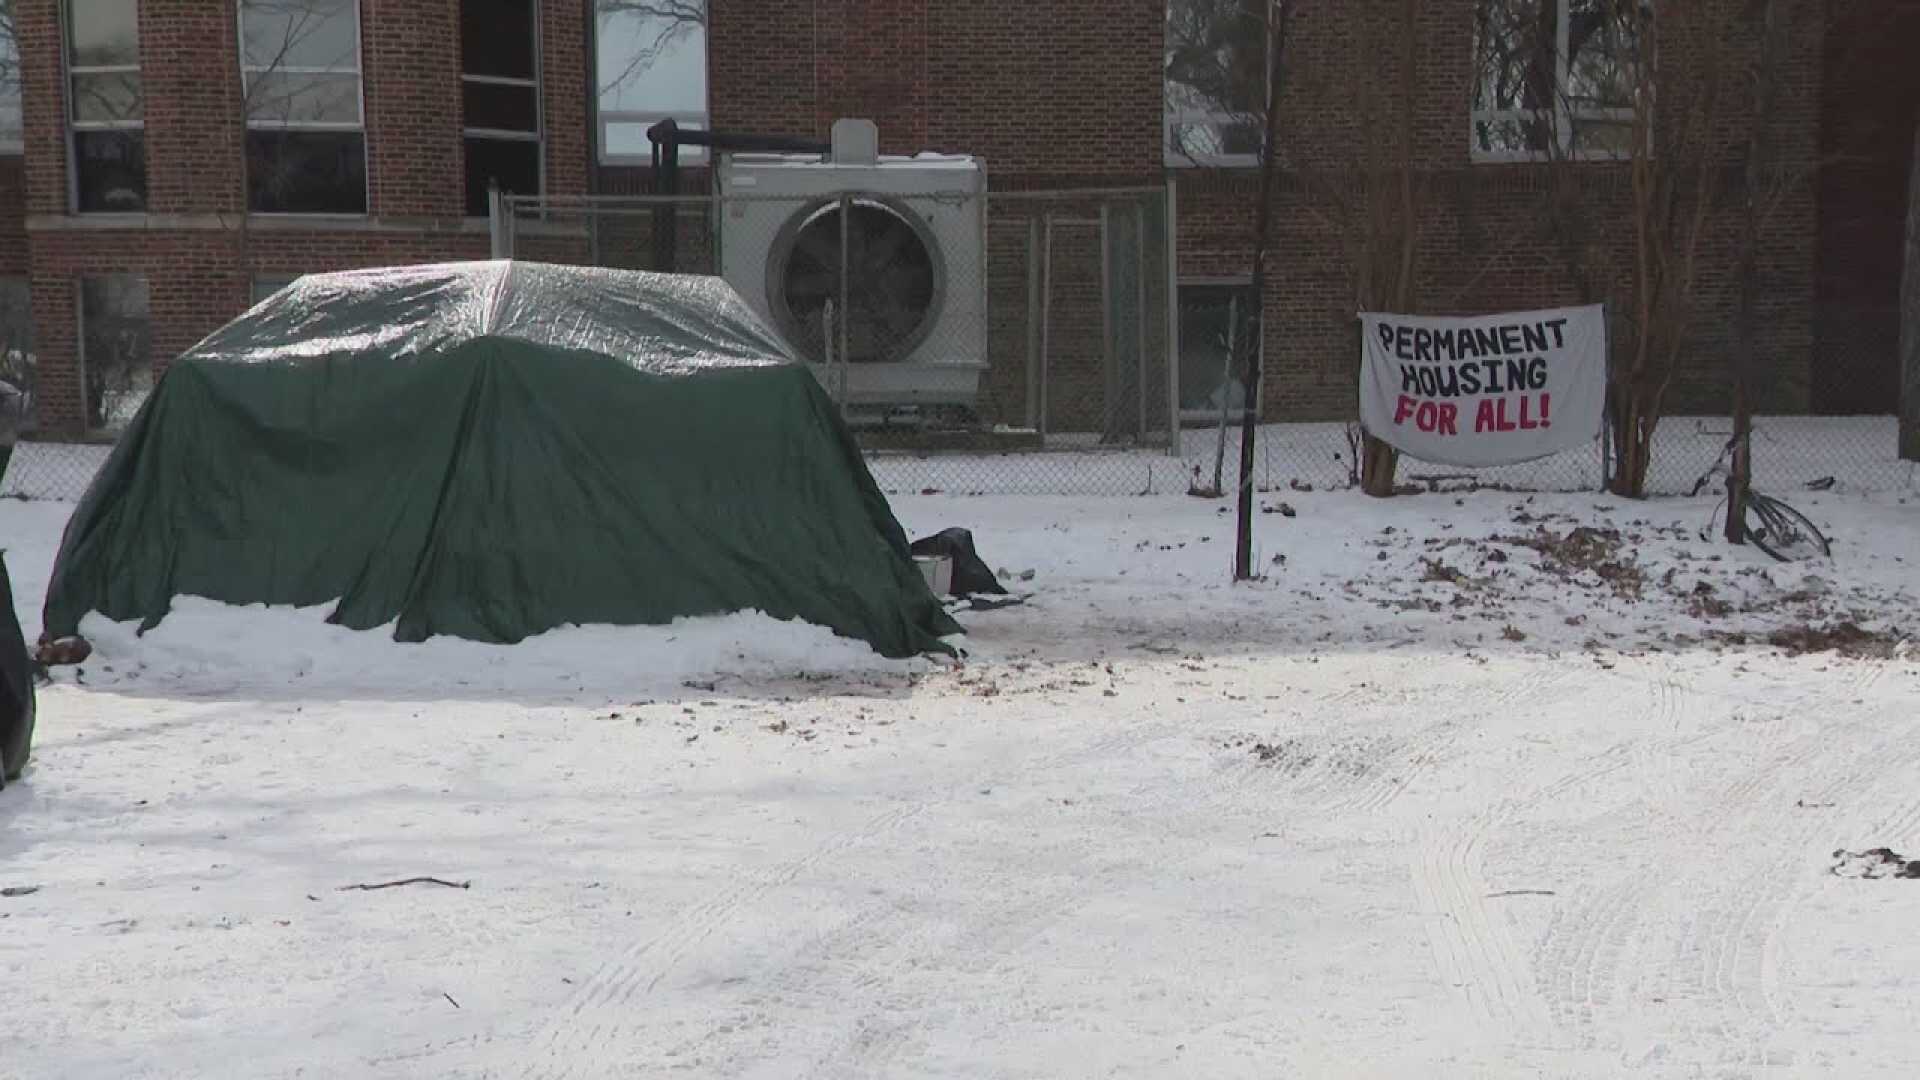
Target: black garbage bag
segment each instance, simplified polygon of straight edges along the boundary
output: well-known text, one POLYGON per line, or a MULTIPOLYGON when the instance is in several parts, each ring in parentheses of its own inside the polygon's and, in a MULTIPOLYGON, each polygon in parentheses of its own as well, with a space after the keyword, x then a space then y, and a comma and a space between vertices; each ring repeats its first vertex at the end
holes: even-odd
POLYGON ((5 567, 4 557, 0 555, 0 788, 18 777, 27 763, 35 721, 35 691, 33 677, 33 662, 14 611, 10 582, 5 567))
POLYGON ((926 557, 948 557, 952 563, 952 577, 950 593, 957 596, 968 596, 976 594, 1007 594, 1007 589, 1000 584, 991 570, 977 554, 970 531, 959 528, 949 528, 931 536, 913 542, 910 547, 911 555, 926 557))

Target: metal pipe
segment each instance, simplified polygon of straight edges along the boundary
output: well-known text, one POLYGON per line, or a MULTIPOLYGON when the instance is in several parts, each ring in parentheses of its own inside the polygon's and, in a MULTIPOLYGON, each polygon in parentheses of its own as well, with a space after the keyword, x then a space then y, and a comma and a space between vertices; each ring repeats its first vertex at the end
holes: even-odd
POLYGON ((511 251, 508 245, 504 216, 505 212, 504 197, 496 179, 489 182, 489 213, 490 257, 497 260, 511 257, 511 251))
POLYGON ((843 420, 848 412, 848 366, 851 360, 849 342, 849 327, 852 320, 852 307, 850 301, 850 269, 851 255, 850 246, 851 230, 850 226, 853 201, 851 194, 843 193, 840 198, 839 214, 840 219, 839 282, 840 306, 840 322, 839 326, 840 408, 843 420))

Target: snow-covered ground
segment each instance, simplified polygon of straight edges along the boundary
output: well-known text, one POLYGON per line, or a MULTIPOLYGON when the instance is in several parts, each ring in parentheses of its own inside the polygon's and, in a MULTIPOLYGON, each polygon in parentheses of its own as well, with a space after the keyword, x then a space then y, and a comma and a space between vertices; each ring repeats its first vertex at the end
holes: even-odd
MULTIPOLYGON (((913 534, 964 524, 1027 605, 968 614, 967 663, 889 662, 819 631, 747 615, 651 629, 561 631, 510 650, 436 641, 413 647, 324 626, 321 612, 233 611, 190 602, 145 639, 94 620, 95 658, 44 690, 35 765, 0 801, 0 981, 8 990, 0 1075, 29 1077, 1188 1076, 1907 1077, 1920 1057, 1920 881, 1893 876, 1877 847, 1920 859, 1920 667, 1903 634, 1920 628, 1920 498, 1895 492, 1788 495, 1835 537, 1832 563, 1788 568, 1696 536, 1711 503, 1474 492, 1373 502, 1343 491, 1263 493, 1256 585, 1227 585, 1233 530, 1219 503, 1181 498, 900 497, 894 506, 913 534), (471 884, 342 891, 422 875, 471 884)), ((66 505, 0 501, 0 530, 30 638, 66 505)))

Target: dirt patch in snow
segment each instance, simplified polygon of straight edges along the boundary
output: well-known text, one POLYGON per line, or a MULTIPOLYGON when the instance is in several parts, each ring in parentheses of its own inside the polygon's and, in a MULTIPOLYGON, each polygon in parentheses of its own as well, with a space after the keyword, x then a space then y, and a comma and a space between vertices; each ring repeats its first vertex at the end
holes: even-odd
POLYGON ((1904 636, 1893 631, 1868 629, 1848 620, 1821 627, 1802 624, 1779 629, 1768 636, 1768 643, 1793 655, 1833 652, 1849 658, 1862 659, 1891 659, 1903 654, 1906 641, 1904 636))

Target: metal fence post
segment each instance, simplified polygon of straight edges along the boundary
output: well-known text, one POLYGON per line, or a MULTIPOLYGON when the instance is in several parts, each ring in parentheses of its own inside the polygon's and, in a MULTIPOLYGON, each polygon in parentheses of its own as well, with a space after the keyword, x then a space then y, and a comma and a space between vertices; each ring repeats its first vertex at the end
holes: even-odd
POLYGON ((1120 381, 1115 346, 1115 322, 1110 223, 1110 206, 1103 199, 1098 219, 1099 231, 1101 283, 1102 361, 1106 399, 1103 406, 1102 429, 1103 440, 1111 441, 1117 434, 1119 423, 1117 412, 1122 402, 1119 387, 1120 381))
POLYGON ((1052 278, 1052 252, 1054 221, 1051 211, 1043 211, 1042 279, 1040 317, 1040 361, 1038 402, 1039 420, 1037 426, 1043 446, 1049 431, 1048 395, 1050 370, 1052 278))
POLYGON ((489 183, 489 206, 490 258, 495 259, 511 258, 512 252, 507 230, 505 197, 497 182, 497 180, 489 183))
POLYGON ((1169 455, 1176 458, 1184 457, 1180 401, 1180 381, 1181 347, 1179 313, 1178 266, 1177 183, 1171 176, 1166 183, 1165 220, 1165 243, 1167 303, 1167 342, 1169 433, 1169 455))
POLYGON ((1146 230, 1146 207, 1143 199, 1135 203, 1135 223, 1136 245, 1135 251, 1136 319, 1136 388, 1138 420, 1136 437, 1144 443, 1148 433, 1147 387, 1148 383, 1147 338, 1147 268, 1145 256, 1146 230))
POLYGON ((1039 413, 1042 342, 1041 263, 1041 216, 1032 216, 1028 218, 1027 287, 1028 298, 1027 315, 1027 351, 1025 427, 1039 431, 1039 413))

